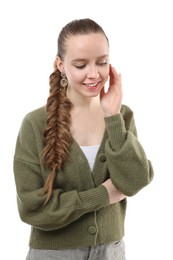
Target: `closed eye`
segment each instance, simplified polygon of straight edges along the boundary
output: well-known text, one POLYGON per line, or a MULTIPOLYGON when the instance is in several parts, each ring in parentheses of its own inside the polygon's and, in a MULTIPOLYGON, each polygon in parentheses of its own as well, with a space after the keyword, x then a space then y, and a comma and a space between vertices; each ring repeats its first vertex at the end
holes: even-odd
POLYGON ((101 66, 107 65, 107 62, 104 62, 100 63, 96 63, 101 66))
POLYGON ((75 65, 76 68, 81 69, 85 68, 86 65, 75 65))

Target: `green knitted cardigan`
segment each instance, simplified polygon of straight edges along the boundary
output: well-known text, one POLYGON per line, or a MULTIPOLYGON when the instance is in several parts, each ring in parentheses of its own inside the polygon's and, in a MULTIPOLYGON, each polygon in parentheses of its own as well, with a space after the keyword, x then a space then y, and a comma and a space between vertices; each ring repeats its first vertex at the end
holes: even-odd
POLYGON ((93 246, 102 243, 107 243, 120 240, 124 235, 124 223, 127 199, 109 206, 109 198, 106 188, 101 184, 110 177, 114 185, 124 193, 127 197, 135 194, 144 187, 149 184, 153 177, 153 169, 151 163, 147 158, 145 153, 138 139, 134 120, 133 113, 129 107, 122 105, 121 113, 117 115, 105 118, 105 131, 95 161, 92 173, 87 160, 78 143, 73 138, 70 148, 70 153, 69 160, 65 162, 63 169, 57 172, 57 177, 54 184, 53 194, 49 202, 44 206, 46 195, 43 191, 43 186, 46 179, 50 172, 42 164, 40 155, 43 148, 43 132, 46 121, 46 108, 42 107, 27 114, 23 119, 17 140, 14 158, 14 172, 17 195, 17 202, 19 213, 21 220, 31 226, 30 240, 29 244, 31 248, 44 249, 62 249, 80 247, 93 246))

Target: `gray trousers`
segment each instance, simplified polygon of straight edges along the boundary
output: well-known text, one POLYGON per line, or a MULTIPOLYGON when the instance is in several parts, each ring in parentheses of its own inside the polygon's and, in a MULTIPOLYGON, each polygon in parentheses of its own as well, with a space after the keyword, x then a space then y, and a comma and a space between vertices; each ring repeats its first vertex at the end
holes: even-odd
POLYGON ((31 248, 28 253, 26 260, 125 260, 125 248, 123 240, 121 240, 121 241, 109 244, 106 244, 100 245, 84 248, 75 249, 57 250, 47 250, 33 249, 31 248))

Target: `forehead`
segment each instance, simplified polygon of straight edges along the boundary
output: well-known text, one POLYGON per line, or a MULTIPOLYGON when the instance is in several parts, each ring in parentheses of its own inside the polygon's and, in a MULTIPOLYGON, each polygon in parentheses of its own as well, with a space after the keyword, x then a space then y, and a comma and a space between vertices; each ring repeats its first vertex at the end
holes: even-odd
POLYGON ((72 36, 66 40, 66 57, 70 57, 71 59, 84 58, 88 59, 88 58, 97 56, 97 57, 110 54, 109 53, 109 47, 108 42, 104 34, 100 33, 90 33, 92 34, 80 35, 72 36))

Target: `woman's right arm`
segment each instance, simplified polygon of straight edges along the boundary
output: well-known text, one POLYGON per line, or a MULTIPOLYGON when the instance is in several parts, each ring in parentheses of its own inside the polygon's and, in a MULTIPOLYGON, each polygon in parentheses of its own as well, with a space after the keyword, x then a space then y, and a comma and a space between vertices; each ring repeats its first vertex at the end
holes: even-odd
POLYGON ((22 161, 16 158, 14 160, 14 169, 15 179, 17 191, 17 200, 19 213, 21 220, 39 229, 46 230, 52 230, 56 229, 61 228, 73 222, 79 218, 83 215, 89 212, 95 211, 101 208, 105 207, 109 205, 109 198, 107 190, 103 185, 85 191, 79 192, 76 190, 65 192, 61 189, 54 189, 52 196, 49 202, 45 205, 43 205, 46 199, 46 195, 43 189, 43 181, 40 172, 41 170, 39 165, 31 164, 30 162, 22 161))

